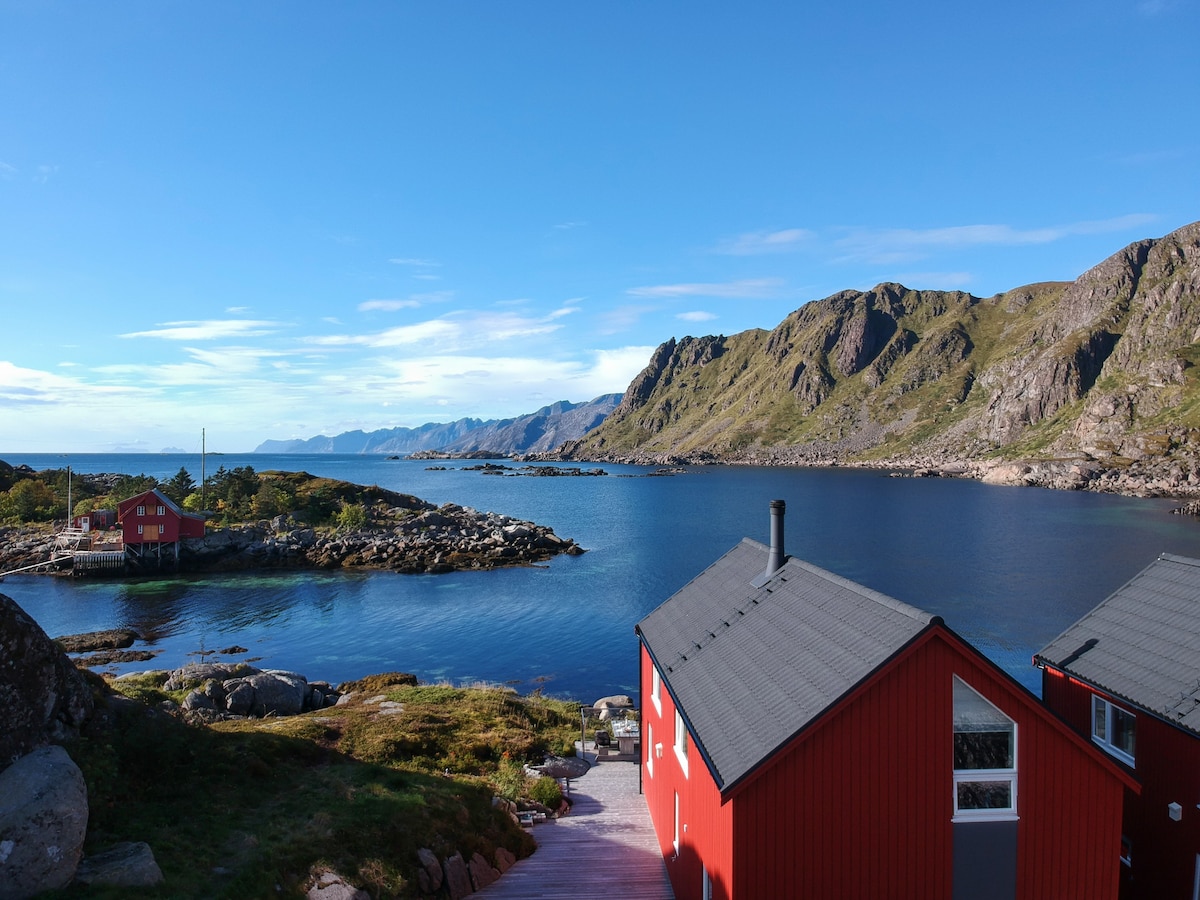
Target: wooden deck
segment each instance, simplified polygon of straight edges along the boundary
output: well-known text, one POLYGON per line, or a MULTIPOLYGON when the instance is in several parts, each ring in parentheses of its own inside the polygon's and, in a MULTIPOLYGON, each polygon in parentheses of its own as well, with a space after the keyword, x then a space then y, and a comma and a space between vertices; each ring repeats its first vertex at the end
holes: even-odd
POLYGON ((534 825, 531 832, 539 847, 533 855, 516 863, 498 882, 471 896, 490 900, 551 900, 602 897, 635 897, 639 900, 673 900, 673 894, 643 795, 638 792, 639 762, 605 760, 594 766, 584 777, 570 781, 570 795, 574 803, 569 816, 534 825))

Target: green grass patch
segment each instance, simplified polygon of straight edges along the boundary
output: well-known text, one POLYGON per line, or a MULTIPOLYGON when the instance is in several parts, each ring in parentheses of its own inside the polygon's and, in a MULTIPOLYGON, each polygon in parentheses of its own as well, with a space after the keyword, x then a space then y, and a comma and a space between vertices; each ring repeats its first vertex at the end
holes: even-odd
POLYGON ((417 897, 417 850, 425 846, 441 856, 479 852, 491 861, 501 845, 520 857, 532 852, 531 839, 504 814, 492 808, 493 796, 551 798, 549 787, 525 776, 524 762, 541 762, 543 754, 571 752, 578 733, 578 704, 494 687, 398 684, 393 676, 379 676, 384 695, 404 709, 386 714, 378 703, 360 702, 294 717, 222 722, 210 726, 186 724, 157 708, 164 696, 158 676, 120 681, 120 693, 135 702, 109 703, 109 725, 67 748, 86 774, 91 812, 85 852, 98 852, 120 841, 147 841, 167 879, 161 888, 141 890, 73 887, 59 894, 63 897, 131 898, 300 897, 313 877, 332 868, 376 897, 417 897))

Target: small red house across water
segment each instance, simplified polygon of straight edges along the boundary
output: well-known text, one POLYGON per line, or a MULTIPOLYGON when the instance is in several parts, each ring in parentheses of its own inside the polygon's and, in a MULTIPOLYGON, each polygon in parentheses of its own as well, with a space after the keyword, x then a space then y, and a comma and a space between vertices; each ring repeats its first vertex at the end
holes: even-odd
POLYGON ((183 511, 178 505, 159 490, 154 488, 123 501, 118 506, 117 514, 127 555, 132 562, 147 561, 160 563, 165 560, 179 561, 179 540, 186 538, 205 536, 205 520, 203 516, 183 511))

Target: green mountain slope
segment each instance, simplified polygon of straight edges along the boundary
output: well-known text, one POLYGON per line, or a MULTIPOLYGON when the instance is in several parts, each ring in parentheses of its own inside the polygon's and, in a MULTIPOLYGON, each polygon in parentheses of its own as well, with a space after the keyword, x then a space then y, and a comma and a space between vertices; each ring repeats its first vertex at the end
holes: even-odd
POLYGON ((1194 365, 1200 354, 1200 222, 1161 238, 1134 243, 1070 283, 1034 284, 985 299, 959 292, 916 291, 886 283, 866 292, 845 291, 797 309, 773 330, 666 341, 626 391, 623 401, 595 432, 562 448, 563 455, 576 459, 715 460, 750 462, 810 462, 926 459, 938 463, 988 459, 1061 458, 1105 460, 1117 467, 1153 457, 1191 464, 1200 424, 1200 385, 1194 365))

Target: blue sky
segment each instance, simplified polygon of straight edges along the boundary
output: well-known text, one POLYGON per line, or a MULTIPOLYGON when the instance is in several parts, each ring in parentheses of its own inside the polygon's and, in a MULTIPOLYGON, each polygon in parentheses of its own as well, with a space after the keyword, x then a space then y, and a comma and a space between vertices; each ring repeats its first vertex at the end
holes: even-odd
POLYGON ((988 296, 1029 282, 1071 279, 1129 243, 1200 219, 1200 0, 964 3, 458 2, 0 2, 0 452, 198 449, 203 427, 210 451, 245 452, 263 441, 530 412, 547 403, 622 391, 666 338, 772 327, 804 302, 886 281, 988 296))

